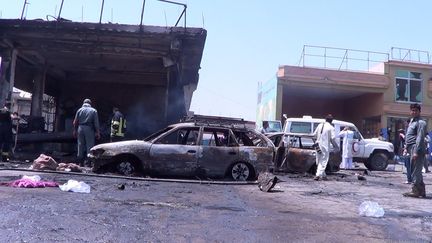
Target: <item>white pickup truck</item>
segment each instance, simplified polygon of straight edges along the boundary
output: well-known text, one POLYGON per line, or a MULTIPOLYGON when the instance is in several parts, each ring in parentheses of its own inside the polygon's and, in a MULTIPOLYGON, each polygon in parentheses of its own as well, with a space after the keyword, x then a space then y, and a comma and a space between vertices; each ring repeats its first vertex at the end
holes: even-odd
MULTIPOLYGON (((368 169, 373 170, 385 170, 388 164, 393 161, 394 153, 394 147, 392 143, 387 142, 376 139, 364 139, 362 135, 353 123, 337 120, 333 120, 332 124, 334 125, 337 134, 346 126, 351 127, 354 132, 354 140, 351 148, 353 156, 353 160, 357 162, 363 162, 368 169)), ((284 125, 284 133, 298 133, 309 134, 313 133, 318 124, 323 123, 324 119, 313 118, 310 116, 305 116, 301 118, 287 118, 284 125)))

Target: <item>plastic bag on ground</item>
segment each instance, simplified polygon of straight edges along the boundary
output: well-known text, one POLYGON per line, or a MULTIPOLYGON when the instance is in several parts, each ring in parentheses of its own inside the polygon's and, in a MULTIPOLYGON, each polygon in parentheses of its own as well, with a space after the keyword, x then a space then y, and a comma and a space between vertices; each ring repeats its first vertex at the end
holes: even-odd
POLYGON ((63 191, 67 191, 83 193, 90 193, 90 186, 84 182, 83 181, 79 181, 79 182, 75 180, 68 180, 67 183, 64 184, 59 186, 59 188, 63 191))
POLYGON ((373 217, 379 218, 377 217, 383 217, 385 213, 383 208, 377 203, 372 201, 364 201, 359 207, 359 212, 360 216, 373 217))
POLYGON ((30 176, 24 175, 23 174, 22 179, 26 179, 37 182, 41 180, 41 177, 37 175, 30 176))

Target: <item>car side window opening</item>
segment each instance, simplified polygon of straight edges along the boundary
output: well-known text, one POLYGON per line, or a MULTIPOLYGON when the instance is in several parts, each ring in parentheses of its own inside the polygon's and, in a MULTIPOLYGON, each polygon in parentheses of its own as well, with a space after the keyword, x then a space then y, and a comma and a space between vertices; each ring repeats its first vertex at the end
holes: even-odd
POLYGON ((163 137, 159 139, 156 143, 159 144, 169 144, 190 145, 196 145, 199 133, 199 128, 197 127, 193 127, 191 128, 182 128, 175 130, 163 137))
POLYGON ((293 133, 311 133, 314 131, 311 131, 311 123, 309 122, 294 122, 294 120, 291 124, 289 133, 290 132, 293 133))
POLYGON ((236 144, 234 140, 230 135, 229 130, 224 129, 220 129, 204 128, 203 135, 201 143, 204 146, 214 146, 223 147, 236 146, 236 144))

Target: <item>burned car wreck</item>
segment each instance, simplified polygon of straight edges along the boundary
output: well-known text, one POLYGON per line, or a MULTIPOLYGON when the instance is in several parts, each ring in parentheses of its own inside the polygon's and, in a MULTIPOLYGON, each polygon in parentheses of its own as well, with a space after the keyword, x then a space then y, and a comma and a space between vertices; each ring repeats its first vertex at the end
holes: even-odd
MULTIPOLYGON (((265 135, 273 142, 276 147, 275 165, 274 167, 276 171, 283 172, 297 172, 304 173, 306 172, 315 174, 317 166, 316 165, 316 150, 313 148, 314 140, 313 136, 309 134, 289 133, 282 133, 269 133, 265 135)), ((329 161, 325 172, 333 172, 338 171, 342 160, 341 151, 337 150, 338 151, 331 151, 329 161)))
POLYGON ((162 130, 151 135, 143 140, 138 140, 101 144, 92 148, 89 154, 89 158, 93 164, 93 171, 97 173, 107 171, 120 173, 125 175, 140 174, 163 176, 197 176, 201 178, 221 178, 226 177, 240 181, 256 179, 260 172, 268 171, 273 164, 273 159, 275 148, 272 142, 265 136, 245 125, 242 119, 214 118, 203 116, 190 118, 183 122, 171 125, 162 130))

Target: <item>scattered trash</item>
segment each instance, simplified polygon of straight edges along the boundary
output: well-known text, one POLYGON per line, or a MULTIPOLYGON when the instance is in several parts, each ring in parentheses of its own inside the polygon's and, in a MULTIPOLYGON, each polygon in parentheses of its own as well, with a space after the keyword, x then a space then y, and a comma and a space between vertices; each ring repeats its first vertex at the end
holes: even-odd
POLYGON ((320 190, 315 191, 311 192, 312 195, 316 195, 321 193, 324 191, 320 190))
POLYGON ((24 175, 23 177, 22 175, 22 179, 27 179, 35 181, 40 181, 41 179, 42 178, 38 175, 28 176, 24 175))
POLYGON ((258 186, 261 191, 268 192, 277 184, 275 183, 281 182, 281 180, 275 176, 267 172, 263 173, 261 173, 258 177, 258 186))
POLYGON ((365 182, 366 178, 366 177, 362 175, 358 174, 357 175, 357 179, 360 180, 364 180, 365 182))
POLYGON ((124 190, 125 188, 125 184, 119 184, 118 187, 119 190, 124 190))
POLYGON ((370 201, 364 201, 359 207, 359 215, 362 216, 370 217, 374 217, 378 218, 379 217, 383 217, 385 213, 383 208, 376 202, 370 201))
POLYGON ((363 173, 364 175, 368 175, 371 176, 372 174, 370 170, 366 169, 365 169, 363 173))
POLYGON ((22 178, 9 183, 6 183, 7 186, 15 187, 28 188, 36 188, 53 187, 57 187, 58 185, 58 183, 50 181, 41 181, 41 177, 37 175, 32 176, 28 176, 24 175, 22 178))
POLYGON ((75 172, 82 172, 82 168, 78 165, 74 163, 59 163, 57 168, 55 169, 58 171, 75 172))
POLYGON ((90 193, 90 186, 84 182, 83 181, 79 181, 79 182, 75 180, 68 180, 67 183, 64 184, 59 186, 62 191, 67 191, 83 193, 90 193))
POLYGON ((30 167, 30 169, 39 170, 56 170, 56 169, 58 165, 56 161, 51 157, 44 154, 40 154, 40 156, 36 159, 35 159, 33 163, 30 167))

